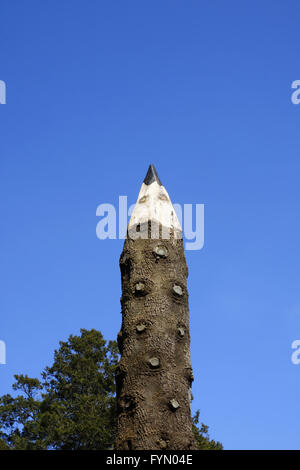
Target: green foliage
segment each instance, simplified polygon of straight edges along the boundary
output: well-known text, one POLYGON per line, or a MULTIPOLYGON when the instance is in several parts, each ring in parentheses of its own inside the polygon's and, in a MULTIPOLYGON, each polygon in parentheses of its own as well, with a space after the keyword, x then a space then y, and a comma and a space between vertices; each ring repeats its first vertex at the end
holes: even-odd
POLYGON ((9 448, 6 444, 5 440, 1 439, 0 440, 0 451, 3 450, 9 450, 9 448))
POLYGON ((114 440, 116 428, 115 375, 115 367, 118 361, 117 344, 111 340, 107 345, 101 333, 95 330, 88 331, 83 329, 80 336, 70 336, 67 342, 60 342, 60 348, 55 352, 53 365, 42 372, 42 380, 32 379, 22 375, 15 375, 16 382, 12 387, 22 394, 14 398, 10 395, 6 395, 0 398, 0 437, 5 444, 11 448, 18 449, 67 449, 72 450, 95 449, 107 449, 114 440))
POLYGON ((202 422, 200 427, 196 426, 199 424, 199 418, 200 412, 198 409, 193 418, 193 430, 197 445, 197 446, 199 450, 223 450, 223 446, 220 442, 216 441, 210 439, 208 431, 209 427, 204 424, 202 422))
MULTIPOLYGON (((8 394, 0 397, 0 450, 8 449, 29 450, 43 450, 50 449, 63 450, 107 449, 112 448, 116 431, 115 369, 118 361, 118 349, 115 341, 106 342, 99 331, 82 329, 80 336, 70 336, 66 342, 60 342, 60 348, 55 351, 53 366, 45 368, 41 375, 41 380, 23 375, 15 375, 16 381, 13 386, 14 391, 21 393, 15 397, 8 394)), ((222 449, 222 445, 209 439, 207 426, 202 424, 201 428, 196 427, 199 421, 199 411, 193 419, 193 427, 199 449, 222 449)))

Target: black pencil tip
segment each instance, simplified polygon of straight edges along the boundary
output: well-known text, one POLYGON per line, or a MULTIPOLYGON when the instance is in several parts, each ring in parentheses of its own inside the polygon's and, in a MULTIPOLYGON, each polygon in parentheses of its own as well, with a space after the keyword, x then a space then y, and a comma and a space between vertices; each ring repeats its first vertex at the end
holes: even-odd
POLYGON ((156 170, 153 164, 150 164, 146 175, 144 180, 144 184, 149 185, 156 181, 159 185, 163 185, 162 184, 159 178, 156 170))

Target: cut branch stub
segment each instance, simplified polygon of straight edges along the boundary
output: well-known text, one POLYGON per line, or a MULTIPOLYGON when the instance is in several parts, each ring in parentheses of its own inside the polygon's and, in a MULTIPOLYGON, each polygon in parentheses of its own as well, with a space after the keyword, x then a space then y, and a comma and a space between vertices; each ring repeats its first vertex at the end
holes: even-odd
POLYGON ((176 399, 172 399, 169 401, 169 405, 172 411, 176 411, 180 406, 177 400, 176 399))
POLYGON ((138 323, 140 324, 136 325, 136 331, 139 333, 141 333, 145 331, 146 329, 146 325, 143 323, 138 323))
POLYGON ((159 446, 161 449, 165 449, 167 448, 167 444, 166 441, 165 441, 162 439, 157 441, 159 446))
POLYGON ((135 284, 134 290, 136 295, 145 295, 146 291, 145 293, 145 284, 143 282, 139 282, 135 284))
POLYGON ((148 362, 151 368, 158 368, 160 366, 160 362, 159 358, 155 357, 150 357, 152 358, 149 358, 148 362))
POLYGON ((168 254, 166 247, 165 247, 162 245, 157 245, 153 250, 153 252, 157 259, 158 258, 166 258, 168 254))
POLYGON ((185 331, 183 327, 178 327, 177 331, 179 336, 182 338, 184 337, 185 333, 185 331))
POLYGON ((183 290, 181 286, 177 284, 174 284, 173 287, 173 291, 176 295, 181 297, 182 295, 183 297, 183 290))

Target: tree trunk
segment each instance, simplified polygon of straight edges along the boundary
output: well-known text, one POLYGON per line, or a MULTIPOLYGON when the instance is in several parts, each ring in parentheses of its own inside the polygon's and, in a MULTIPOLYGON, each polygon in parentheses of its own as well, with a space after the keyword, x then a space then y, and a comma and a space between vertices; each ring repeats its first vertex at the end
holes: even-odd
MULTIPOLYGON (((178 232, 172 228, 169 239, 163 239, 164 228, 160 224, 159 236, 153 239, 150 230, 155 224, 151 223, 133 224, 133 232, 138 233, 138 239, 127 237, 120 259, 122 286, 122 325, 118 340, 121 356, 116 375, 118 412, 118 428, 115 447, 120 450, 146 450, 165 449, 180 450, 196 448, 193 433, 190 407, 191 393, 190 389, 193 379, 190 357, 190 342, 188 296, 186 281, 188 273, 182 239, 178 237, 178 232), (149 237, 145 239, 146 232, 149 237)), ((155 179, 162 188, 160 181, 155 179)))

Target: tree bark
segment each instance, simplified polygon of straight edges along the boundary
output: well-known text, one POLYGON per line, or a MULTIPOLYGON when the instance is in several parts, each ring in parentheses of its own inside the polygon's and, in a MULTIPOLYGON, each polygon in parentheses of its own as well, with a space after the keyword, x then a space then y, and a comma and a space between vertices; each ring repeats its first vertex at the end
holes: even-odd
POLYGON ((118 427, 115 448, 121 450, 148 450, 165 449, 180 450, 196 448, 192 427, 192 421, 190 408, 191 394, 191 386, 193 379, 190 357, 190 342, 187 279, 188 271, 184 254, 183 241, 172 232, 169 240, 161 239, 161 229, 158 239, 126 238, 120 260, 122 287, 122 325, 118 340, 121 357, 116 374, 118 417, 118 427))

